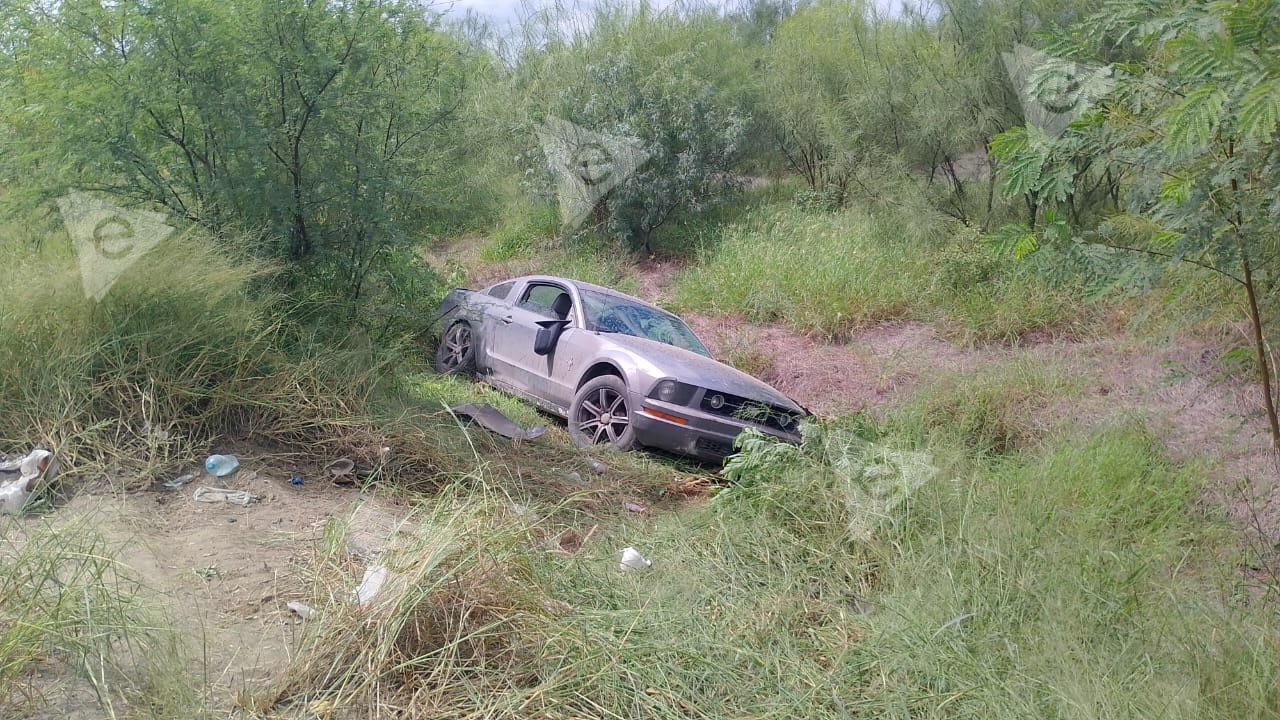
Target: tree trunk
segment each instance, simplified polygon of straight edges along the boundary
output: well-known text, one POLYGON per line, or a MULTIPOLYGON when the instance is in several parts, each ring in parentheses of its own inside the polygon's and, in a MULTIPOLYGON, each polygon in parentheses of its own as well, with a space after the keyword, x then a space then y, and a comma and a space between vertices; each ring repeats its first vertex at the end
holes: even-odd
POLYGON ((1247 256, 1242 256, 1243 278, 1247 296, 1258 370, 1264 395, 1265 407, 1271 432, 1273 449, 1280 450, 1280 421, 1278 417, 1271 386, 1271 370, 1268 360, 1262 325, 1252 273, 1252 268, 1247 256))

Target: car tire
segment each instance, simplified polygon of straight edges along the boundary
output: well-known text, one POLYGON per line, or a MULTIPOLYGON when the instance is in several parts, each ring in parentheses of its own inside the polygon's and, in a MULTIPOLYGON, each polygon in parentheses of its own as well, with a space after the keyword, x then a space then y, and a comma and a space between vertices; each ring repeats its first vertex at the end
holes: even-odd
POLYGON ((569 433, 576 447, 586 447, 606 445, 620 451, 626 451, 635 447, 635 432, 627 387, 620 377, 613 375, 603 375, 589 381, 579 389, 570 407, 568 422, 569 433))
POLYGON ((436 351, 434 365, 436 371, 443 375, 472 375, 475 371, 475 335, 470 325, 463 320, 452 325, 443 333, 436 351))

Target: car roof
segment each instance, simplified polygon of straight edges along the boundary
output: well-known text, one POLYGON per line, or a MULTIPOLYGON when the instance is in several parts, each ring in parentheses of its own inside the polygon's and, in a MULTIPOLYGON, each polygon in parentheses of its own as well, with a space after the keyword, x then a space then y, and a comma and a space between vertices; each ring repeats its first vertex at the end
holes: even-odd
POLYGON ((665 314, 671 314, 670 312, 643 300, 610 288, 586 282, 558 276, 542 275, 530 275, 511 279, 514 281, 548 281, 577 286, 581 290, 590 290, 602 294, 609 295, 642 305, 659 311, 665 314))

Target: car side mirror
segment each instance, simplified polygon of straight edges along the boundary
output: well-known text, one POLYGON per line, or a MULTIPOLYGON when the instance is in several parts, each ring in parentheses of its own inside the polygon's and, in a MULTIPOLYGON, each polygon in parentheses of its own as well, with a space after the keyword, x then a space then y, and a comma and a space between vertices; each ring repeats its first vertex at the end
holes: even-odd
POLYGON ((534 351, 536 355, 543 356, 549 355, 554 350, 560 336, 570 321, 566 320, 543 320, 536 322, 539 326, 534 343, 534 351))

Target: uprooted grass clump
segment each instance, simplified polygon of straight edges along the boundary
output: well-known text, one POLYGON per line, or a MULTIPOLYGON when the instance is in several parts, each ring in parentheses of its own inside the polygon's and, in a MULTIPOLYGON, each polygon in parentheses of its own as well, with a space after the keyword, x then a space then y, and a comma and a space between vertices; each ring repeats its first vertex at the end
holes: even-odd
POLYGON ((1063 418, 1053 417, 1049 409, 1082 392, 1084 378, 1053 361, 1022 359, 995 365, 973 372, 945 374, 920 390, 910 402, 892 413, 892 422, 904 432, 931 442, 963 446, 980 456, 1008 454, 1028 448, 1060 425, 1063 418))
POLYGON ((63 466, 82 473, 103 467, 141 482, 208 452, 211 443, 225 439, 248 442, 275 451, 374 458, 385 445, 396 449, 396 461, 384 470, 418 478, 434 474, 433 451, 411 423, 382 423, 374 420, 376 401, 397 355, 395 349, 377 348, 358 333, 345 333, 338 341, 315 320, 315 310, 277 296, 263 278, 268 273, 227 249, 230 242, 190 233, 173 237, 140 257, 110 288, 101 301, 86 298, 75 257, 46 247, 44 252, 17 253, 17 265, 8 269, 9 277, 22 280, 0 286, 0 368, 0 447, 12 452, 40 443, 58 452, 63 466))

